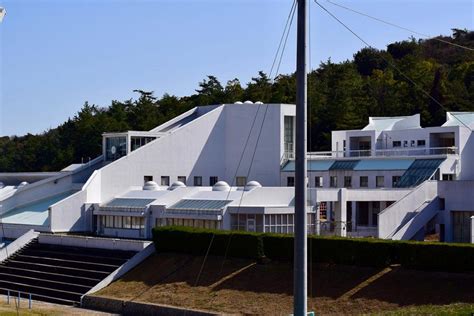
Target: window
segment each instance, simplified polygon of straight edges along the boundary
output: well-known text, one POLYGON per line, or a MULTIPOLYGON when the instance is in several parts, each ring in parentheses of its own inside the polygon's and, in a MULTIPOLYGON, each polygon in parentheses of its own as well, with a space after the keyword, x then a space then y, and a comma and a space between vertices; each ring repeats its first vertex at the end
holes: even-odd
POLYGON ((128 229, 132 228, 131 227, 131 217, 129 216, 127 216, 123 218, 123 228, 128 229))
POLYGON ((106 161, 115 160, 127 154, 127 141, 126 137, 120 136, 118 137, 107 137, 105 141, 106 143, 106 161))
POLYGON ((143 229, 144 227, 144 218, 138 217, 132 217, 132 229, 143 229))
POLYGON ((287 186, 290 187, 294 187, 295 183, 295 181, 294 177, 287 177, 287 186))
POLYGON ((286 154, 293 155, 294 149, 294 117, 292 116, 284 116, 284 150, 286 154))
POLYGON ((443 174, 442 176, 442 180, 445 181, 453 181, 455 178, 454 174, 443 174))
POLYGON ((151 181, 153 181, 153 176, 146 175, 145 177, 144 175, 144 183, 151 181))
POLYGON ((337 186, 337 176, 330 176, 330 187, 336 188, 337 186))
POLYGON ((392 143, 394 148, 399 147, 401 147, 401 141, 393 141, 393 143, 392 143))
POLYGON ((209 181, 210 185, 211 186, 212 186, 218 182, 218 177, 216 176, 211 176, 209 181))
POLYGON ((320 220, 325 221, 323 220, 327 220, 327 202, 320 202, 319 204, 320 220))
POLYGON ((170 181, 170 177, 168 176, 162 176, 161 179, 161 185, 164 186, 169 186, 170 181))
POLYGON ((240 176, 236 177, 236 185, 239 186, 245 186, 247 182, 247 178, 244 176, 240 176))
POLYGON ((376 187, 384 187, 384 176, 376 176, 376 187))
POLYGON ((418 140, 417 142, 417 146, 424 147, 426 144, 425 140, 418 140))
POLYGON ((401 178, 401 176, 392 176, 392 187, 397 187, 398 184, 401 178))
POLYGON ((185 184, 186 184, 186 176, 178 176, 177 179, 179 181, 185 184))
POLYGON ((112 224, 114 224, 113 221, 113 216, 106 216, 105 227, 111 228, 115 225, 112 224))
POLYGON ((367 188, 368 186, 368 177, 366 176, 360 176, 360 187, 363 188, 367 188))
POLYGON ((323 177, 321 176, 316 176, 315 179, 315 187, 323 187, 323 177))
POLYGON ((349 188, 352 186, 352 177, 350 176, 344 176, 344 187, 349 188))
POLYGON ((120 216, 114 216, 114 227, 117 228, 122 228, 122 217, 120 216))
POLYGON ((194 179, 194 186, 202 186, 202 177, 200 176, 195 176, 194 179))

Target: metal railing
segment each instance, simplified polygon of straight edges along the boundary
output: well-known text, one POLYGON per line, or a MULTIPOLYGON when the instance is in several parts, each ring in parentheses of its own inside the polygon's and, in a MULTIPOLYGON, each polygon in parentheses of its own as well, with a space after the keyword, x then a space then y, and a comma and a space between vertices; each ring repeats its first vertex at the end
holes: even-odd
MULTIPOLYGON (((459 154, 458 147, 440 147, 418 148, 409 147, 405 148, 380 149, 372 150, 357 150, 335 151, 308 152, 308 158, 313 159, 340 158, 375 157, 403 157, 424 156, 447 155, 455 155, 459 154)), ((287 158, 292 156, 292 155, 284 153, 287 158)))
POLYGON ((323 236, 333 236, 337 235, 337 232, 346 231, 347 237, 377 237, 377 226, 359 225, 351 221, 317 221, 315 230, 315 234, 323 236))

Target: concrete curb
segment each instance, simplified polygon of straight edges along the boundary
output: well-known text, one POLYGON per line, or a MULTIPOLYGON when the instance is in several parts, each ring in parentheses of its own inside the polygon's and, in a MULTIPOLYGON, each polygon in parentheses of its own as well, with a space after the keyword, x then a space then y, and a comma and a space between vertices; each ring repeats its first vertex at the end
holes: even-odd
POLYGON ((144 316, 151 315, 180 316, 184 315, 191 316, 214 316, 219 314, 212 312, 189 309, 164 305, 136 302, 95 296, 87 295, 83 297, 82 304, 82 308, 90 309, 100 311, 123 315, 137 315, 144 316))

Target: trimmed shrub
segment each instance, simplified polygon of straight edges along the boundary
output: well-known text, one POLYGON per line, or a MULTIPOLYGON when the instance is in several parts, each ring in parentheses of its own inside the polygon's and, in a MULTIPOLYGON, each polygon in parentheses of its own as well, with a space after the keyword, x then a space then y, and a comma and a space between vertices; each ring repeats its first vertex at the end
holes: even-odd
MULTIPOLYGON (((396 241, 365 238, 352 238, 309 236, 308 241, 308 260, 315 262, 380 267, 398 263, 405 267, 427 270, 460 271, 474 271, 474 245, 468 244, 455 244, 426 242, 396 241)), ((157 252, 177 252, 198 255, 205 255, 212 239, 212 244, 208 254, 222 256, 226 254, 230 257, 260 258, 264 255, 270 259, 292 261, 293 259, 294 239, 292 235, 280 234, 266 234, 232 231, 199 229, 186 227, 162 227, 153 229, 153 238, 157 252)))
POLYGON ((292 235, 282 234, 267 233, 263 234, 263 238, 264 252, 265 256, 271 259, 280 260, 293 260, 294 252, 294 239, 292 235))
POLYGON ((153 229, 153 238, 155 246, 157 252, 175 252, 186 253, 196 255, 205 255, 209 248, 209 254, 222 256, 227 254, 230 257, 257 258, 263 257, 263 243, 261 234, 232 231, 202 229, 187 227, 178 227, 170 226, 168 227, 158 227, 153 229))
POLYGON ((421 242, 404 242, 399 245, 398 253, 399 255, 399 261, 402 266, 418 269, 423 269, 451 271, 465 271, 474 270, 474 245, 468 244, 421 242))

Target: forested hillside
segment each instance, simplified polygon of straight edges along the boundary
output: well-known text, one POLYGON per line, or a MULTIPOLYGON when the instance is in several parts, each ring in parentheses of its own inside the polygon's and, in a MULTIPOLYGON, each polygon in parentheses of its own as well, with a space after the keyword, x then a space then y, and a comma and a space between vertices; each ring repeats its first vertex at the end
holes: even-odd
MULTIPOLYGON (((422 40, 411 40, 389 44, 386 50, 363 49, 356 53, 353 60, 340 63, 325 62, 309 74, 308 98, 311 129, 311 150, 327 150, 330 146, 330 134, 332 130, 361 128, 368 122, 368 116, 394 116, 420 113, 423 126, 440 125, 445 119, 445 111, 435 102, 423 93, 420 88, 426 91, 449 111, 474 111, 474 52, 443 43, 434 39, 422 40), (416 82, 416 87, 408 78, 416 82)), ((0 172, 11 171, 43 171, 58 170, 72 163, 95 157, 101 153, 101 133, 106 132, 133 130, 148 130, 193 107, 200 105, 227 103, 247 100, 277 103, 295 103, 295 74, 279 75, 272 83, 265 73, 260 72, 249 83, 242 85, 238 78, 223 84, 214 76, 209 76, 201 82, 194 95, 180 97, 166 94, 157 98, 153 93, 137 90, 138 96, 137 100, 115 101, 106 107, 86 103, 77 114, 58 127, 37 135, 14 136, 0 138, 0 172)), ((454 29, 452 36, 438 37, 446 41, 474 48, 474 31, 454 29)))

